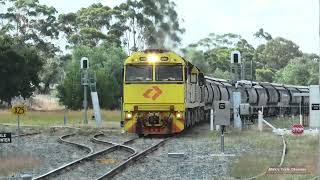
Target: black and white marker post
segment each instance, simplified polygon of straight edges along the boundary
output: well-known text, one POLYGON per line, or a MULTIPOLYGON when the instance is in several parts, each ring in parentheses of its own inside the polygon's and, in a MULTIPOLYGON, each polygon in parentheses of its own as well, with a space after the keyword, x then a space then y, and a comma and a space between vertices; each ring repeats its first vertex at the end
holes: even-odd
POLYGON ((225 126, 223 125, 222 124, 220 130, 221 128, 221 144, 220 142, 221 150, 221 154, 224 154, 224 132, 225 126))

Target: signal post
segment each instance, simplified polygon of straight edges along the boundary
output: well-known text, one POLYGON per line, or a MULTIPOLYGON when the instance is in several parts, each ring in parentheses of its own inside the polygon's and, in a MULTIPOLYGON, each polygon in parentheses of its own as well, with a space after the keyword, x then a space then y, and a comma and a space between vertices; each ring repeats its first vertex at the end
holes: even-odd
MULTIPOLYGON (((240 116, 240 111, 241 97, 241 93, 238 88, 237 86, 236 89, 233 93, 232 97, 233 103, 234 124, 234 128, 240 129, 241 131, 242 127, 242 122, 240 116)), ((234 51, 232 52, 231 53, 231 58, 230 56, 231 62, 231 70, 234 75, 233 84, 236 84, 242 77, 240 76, 244 73, 240 72, 242 71, 241 64, 241 55, 239 51, 234 51)))

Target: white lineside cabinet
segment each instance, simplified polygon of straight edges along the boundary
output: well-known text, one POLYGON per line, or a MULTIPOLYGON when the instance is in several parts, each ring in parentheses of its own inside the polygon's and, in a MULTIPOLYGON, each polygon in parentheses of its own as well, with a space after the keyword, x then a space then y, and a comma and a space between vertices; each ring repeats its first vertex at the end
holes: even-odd
POLYGON ((310 121, 309 126, 312 128, 320 128, 320 86, 318 85, 310 85, 309 88, 310 93, 309 102, 310 121))

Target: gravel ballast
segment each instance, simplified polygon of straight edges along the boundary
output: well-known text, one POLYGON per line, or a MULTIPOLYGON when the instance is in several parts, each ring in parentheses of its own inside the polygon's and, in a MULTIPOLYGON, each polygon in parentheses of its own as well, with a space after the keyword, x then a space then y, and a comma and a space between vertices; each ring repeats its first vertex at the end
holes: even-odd
MULTIPOLYGON (((24 157, 30 157, 36 162, 34 168, 30 169, 25 169, 20 172, 22 174, 28 173, 34 177, 43 174, 60 166, 66 163, 70 162, 79 158, 87 154, 86 152, 80 149, 70 145, 62 144, 58 142, 59 135, 55 134, 41 133, 41 134, 30 136, 20 137, 20 139, 16 138, 13 139, 13 143, 9 144, 0 144, 1 157, 6 158, 10 157, 17 156, 21 157, 19 161, 24 161, 24 157)), ((19 176, 19 172, 15 172, 14 174, 10 174, 9 176, 14 177, 19 176)))
MULTIPOLYGON (((213 156, 213 154, 220 154, 220 139, 218 138, 218 134, 213 135, 208 129, 209 128, 208 124, 202 124, 188 131, 183 135, 170 139, 165 145, 141 160, 115 177, 116 180, 137 179, 160 179, 195 179, 199 180, 206 179, 224 179, 222 178, 232 179, 234 178, 228 177, 229 170, 228 168, 231 164, 232 157, 221 157, 213 156), (185 154, 181 157, 169 157, 167 153, 178 153, 185 154)), ((226 148, 224 153, 239 155, 244 151, 249 151, 249 146, 244 145, 234 148, 226 148)), ((141 143, 134 143, 133 146, 137 146, 137 144, 142 144, 149 141, 155 141, 153 140, 142 140, 141 143)), ((145 148, 150 146, 150 143, 145 143, 149 145, 145 147, 141 146, 140 147, 145 148)))
MULTIPOLYGON (((147 156, 141 159, 113 178, 118 180, 137 179, 141 180, 174 179, 195 179, 199 180, 214 179, 235 179, 230 176, 230 169, 237 158, 229 157, 213 156, 220 153, 220 139, 219 132, 215 131, 209 131, 209 124, 201 124, 189 129, 181 135, 175 136, 169 140, 161 147, 147 156), (180 157, 170 157, 167 153, 179 153, 184 154, 180 157)), ((112 146, 109 144, 101 144, 90 141, 93 136, 100 133, 101 129, 91 129, 49 128, 44 130, 39 130, 43 133, 36 135, 21 137, 20 140, 19 150, 17 143, 17 138, 13 138, 13 143, 9 144, 0 144, 0 160, 7 157, 18 155, 23 155, 28 157, 27 159, 35 162, 28 167, 19 168, 9 171, 11 173, 2 174, 0 165, 0 178, 17 177, 25 173, 30 174, 34 177, 44 174, 63 165, 88 155, 87 151, 68 144, 57 142, 60 136, 73 133, 77 135, 65 138, 65 140, 82 144, 90 147, 96 152, 112 146)), ((127 159, 131 154, 121 150, 116 150, 114 152, 100 156, 92 160, 84 162, 81 165, 71 168, 69 172, 58 176, 54 179, 94 179, 107 172, 120 163, 127 159)), ((225 136, 226 141, 225 148, 225 154, 233 154, 238 157, 246 153, 254 152, 257 154, 271 154, 263 149, 258 149, 248 141, 237 143, 234 133, 229 134, 228 130, 225 136)), ((121 144, 136 137, 134 134, 124 134, 120 133, 121 130, 111 132, 106 129, 103 130, 104 136, 97 137, 97 139, 121 144)), ((163 137, 147 137, 137 139, 126 145, 133 148, 139 153, 164 139, 163 137)), ((0 127, 1 132, 12 132, 16 134, 15 128, 0 127)), ((28 129, 24 128, 22 133, 27 133, 39 131, 33 128, 28 129)))

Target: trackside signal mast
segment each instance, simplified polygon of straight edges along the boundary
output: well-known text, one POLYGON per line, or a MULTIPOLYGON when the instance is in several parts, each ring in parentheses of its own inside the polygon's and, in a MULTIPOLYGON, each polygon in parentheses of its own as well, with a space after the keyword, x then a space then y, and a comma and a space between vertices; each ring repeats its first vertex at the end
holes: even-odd
POLYGON ((81 85, 85 86, 84 87, 84 99, 83 103, 84 113, 84 124, 88 124, 87 113, 88 104, 87 97, 87 87, 89 83, 88 78, 89 61, 90 60, 86 57, 82 57, 80 61, 80 66, 82 74, 81 77, 81 85))
POLYGON ((81 75, 81 85, 85 86, 84 87, 84 99, 83 103, 84 111, 84 124, 88 124, 88 115, 87 117, 88 101, 87 96, 88 86, 90 87, 90 91, 91 97, 94 113, 93 119, 97 120, 96 121, 97 126, 100 126, 101 124, 101 115, 99 102, 97 90, 96 85, 96 77, 94 73, 89 73, 89 68, 90 64, 88 58, 84 57, 82 57, 80 61, 81 75))
MULTIPOLYGON (((235 84, 239 81, 241 80, 241 75, 244 74, 240 71, 242 71, 241 62, 241 53, 238 51, 233 51, 232 50, 230 60, 231 58, 231 68, 232 72, 234 75, 233 83, 235 84)), ((232 99, 233 101, 234 127, 234 128, 241 129, 242 129, 242 122, 240 116, 240 111, 241 97, 241 93, 237 88, 233 93, 232 99)))

